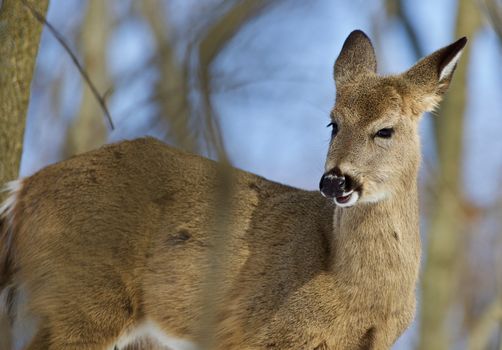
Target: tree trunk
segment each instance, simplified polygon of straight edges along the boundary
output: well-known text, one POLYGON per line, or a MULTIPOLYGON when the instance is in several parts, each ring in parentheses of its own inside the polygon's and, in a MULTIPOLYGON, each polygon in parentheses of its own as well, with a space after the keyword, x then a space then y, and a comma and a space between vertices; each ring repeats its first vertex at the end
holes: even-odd
MULTIPOLYGON (((438 160, 437 186, 434 200, 431 220, 428 232, 427 258, 422 278, 421 319, 419 350, 438 350, 449 349, 450 341, 446 322, 457 279, 456 269, 461 239, 460 235, 462 227, 463 214, 461 209, 462 199, 462 193, 460 187, 462 176, 462 149, 463 125, 467 87, 467 74, 470 45, 464 50, 464 56, 458 67, 439 114, 435 119, 438 160)), ((479 24, 478 12, 473 1, 459 1, 456 31, 456 37, 465 36, 473 38, 479 24)))
MULTIPOLYGON (((0 49, 0 181, 2 185, 7 181, 18 178, 23 141, 26 116, 30 92, 30 87, 42 28, 42 24, 37 21, 20 0, 3 0, 0 6, 0 38, 2 43, 0 49)), ((0 315, 0 349, 10 349, 10 338, 8 334, 8 323, 5 315, 0 315)), ((46 14, 49 0, 31 0, 30 4, 42 14, 46 14)), ((0 203, 3 199, 4 193, 0 193, 0 203)))
MULTIPOLYGON (((0 48, 0 157, 0 184, 17 178, 20 164, 26 115, 30 93, 30 87, 42 26, 31 14, 20 0, 4 0, 0 12, 0 37, 2 41, 0 48)), ((29 3, 45 16, 49 0, 33 0, 29 3)))
MULTIPOLYGON (((111 85, 106 66, 106 57, 108 36, 110 23, 110 19, 108 15, 108 2, 101 0, 90 0, 87 6, 87 11, 82 30, 82 50, 84 58, 84 67, 98 91, 103 94, 111 85)), ((104 144, 107 138, 107 126, 105 122, 103 110, 88 86, 82 80, 83 88, 83 94, 79 113, 73 121, 67 135, 67 139, 65 153, 65 158, 94 149, 104 144)))

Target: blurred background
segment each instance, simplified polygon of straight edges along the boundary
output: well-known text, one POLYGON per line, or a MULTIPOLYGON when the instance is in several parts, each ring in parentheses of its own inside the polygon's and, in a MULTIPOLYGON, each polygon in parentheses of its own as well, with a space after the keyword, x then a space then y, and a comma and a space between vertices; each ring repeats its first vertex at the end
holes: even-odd
POLYGON ((326 127, 335 94, 331 67, 347 35, 354 29, 363 29, 373 40, 382 74, 398 73, 408 68, 419 58, 465 35, 469 41, 442 108, 432 115, 425 115, 421 122, 424 158, 420 175, 423 255, 417 316, 413 325, 400 339, 393 349, 502 349, 502 35, 502 2, 498 0, 351 0, 166 0, 162 1, 94 0, 51 0, 47 18, 64 38, 107 103, 116 129, 111 130, 100 105, 82 78, 67 52, 48 30, 44 29, 32 86, 21 171, 22 175, 29 175, 46 165, 114 141, 152 135, 180 148, 216 159, 227 159, 235 166, 283 183, 311 190, 317 189, 331 133, 326 127))

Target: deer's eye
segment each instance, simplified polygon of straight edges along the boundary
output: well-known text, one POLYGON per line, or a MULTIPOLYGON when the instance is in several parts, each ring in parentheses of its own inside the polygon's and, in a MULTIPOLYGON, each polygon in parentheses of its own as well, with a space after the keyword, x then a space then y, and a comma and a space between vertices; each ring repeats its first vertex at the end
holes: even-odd
POLYGON ((391 138, 394 132, 394 129, 392 128, 382 128, 384 129, 380 129, 375 135, 375 137, 378 137, 387 139, 391 138))
POLYGON ((331 127, 332 128, 332 132, 331 136, 334 137, 335 137, 338 132, 338 124, 336 122, 332 122, 328 124, 327 127, 331 127))

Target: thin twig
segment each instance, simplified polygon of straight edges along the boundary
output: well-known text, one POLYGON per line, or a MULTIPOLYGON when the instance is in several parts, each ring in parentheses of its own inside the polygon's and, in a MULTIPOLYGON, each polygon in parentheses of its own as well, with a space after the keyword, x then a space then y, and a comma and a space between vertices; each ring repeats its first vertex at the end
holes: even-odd
POLYGON ((47 19, 30 4, 25 0, 21 0, 24 6, 28 8, 33 15, 40 23, 45 24, 51 33, 66 51, 70 57, 87 84, 103 110, 108 121, 111 129, 114 130, 115 128, 112 118, 106 105, 105 99, 101 96, 99 92, 91 80, 87 73, 79 62, 77 57, 72 51, 61 34, 57 31, 47 19))
POLYGON ((483 14, 488 20, 491 26, 496 33, 500 41, 502 41, 502 4, 496 1, 492 0, 480 0, 477 2, 483 14))
POLYGON ((396 4, 397 15, 400 20, 407 35, 410 41, 415 57, 418 59, 424 56, 424 51, 420 42, 418 34, 416 30, 413 25, 410 17, 406 11, 402 0, 398 0, 396 4))

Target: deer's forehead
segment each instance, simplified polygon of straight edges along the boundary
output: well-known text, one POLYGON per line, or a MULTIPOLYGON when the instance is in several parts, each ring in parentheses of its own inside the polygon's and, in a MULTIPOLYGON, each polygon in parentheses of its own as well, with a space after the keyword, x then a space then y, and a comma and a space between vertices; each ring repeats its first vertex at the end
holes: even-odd
POLYGON ((388 118, 400 114, 402 107, 402 99, 396 88, 391 84, 375 83, 363 83, 340 87, 337 89, 336 102, 333 112, 335 116, 345 121, 353 123, 365 123, 370 124, 378 120, 388 118))

